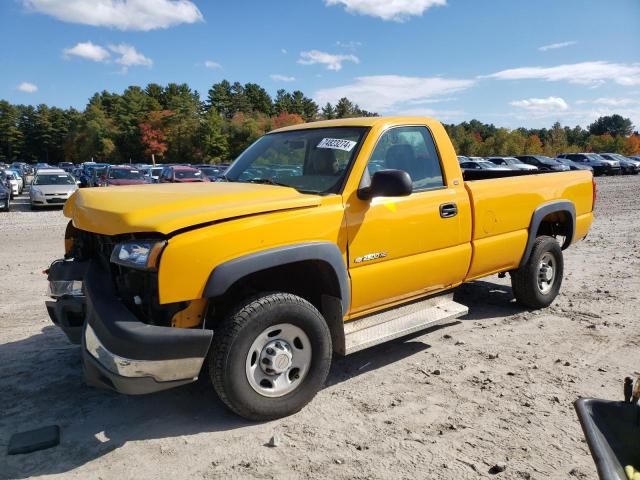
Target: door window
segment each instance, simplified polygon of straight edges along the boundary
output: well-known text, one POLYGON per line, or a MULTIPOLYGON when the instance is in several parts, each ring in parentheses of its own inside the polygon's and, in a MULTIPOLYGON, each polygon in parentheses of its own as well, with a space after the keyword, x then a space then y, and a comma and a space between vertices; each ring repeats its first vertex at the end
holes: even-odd
POLYGON ((385 169, 394 169, 406 171, 411 177, 414 191, 443 187, 444 183, 439 157, 432 137, 427 127, 417 126, 409 126, 390 129, 381 136, 372 154, 367 167, 371 176, 377 171, 385 169))

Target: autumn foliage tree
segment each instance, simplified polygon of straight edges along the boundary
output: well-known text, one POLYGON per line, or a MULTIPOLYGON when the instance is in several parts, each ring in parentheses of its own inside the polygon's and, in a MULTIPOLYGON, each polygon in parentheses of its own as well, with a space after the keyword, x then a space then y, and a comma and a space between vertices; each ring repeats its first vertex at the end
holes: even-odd
POLYGON ((139 126, 141 137, 141 142, 144 148, 145 154, 149 155, 155 162, 155 156, 163 157, 168 148, 166 140, 165 123, 166 119, 172 115, 172 112, 168 110, 154 111, 148 113, 145 121, 140 123, 139 126))

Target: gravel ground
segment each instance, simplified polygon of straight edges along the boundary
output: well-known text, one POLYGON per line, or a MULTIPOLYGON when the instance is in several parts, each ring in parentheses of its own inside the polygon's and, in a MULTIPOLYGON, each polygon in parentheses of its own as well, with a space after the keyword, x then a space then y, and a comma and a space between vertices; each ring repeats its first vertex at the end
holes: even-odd
POLYGON ((84 386, 78 347, 69 344, 63 334, 50 324, 44 307, 46 280, 41 271, 62 252, 65 220, 59 210, 30 212, 24 199, 14 212, 0 215, 0 366, 0 446, 0 478, 32 477, 125 479, 170 478, 408 478, 454 479, 491 477, 490 468, 501 461, 507 469, 494 477, 509 479, 596 478, 595 470, 571 403, 579 396, 621 399, 623 378, 640 369, 640 267, 640 221, 639 208, 640 177, 599 178, 599 197, 594 225, 588 238, 565 252, 565 277, 561 295, 551 307, 537 312, 524 311, 513 303, 508 280, 494 276, 460 287, 455 299, 470 306, 470 313, 458 322, 409 338, 336 359, 326 386, 309 406, 295 416, 267 423, 250 424, 228 412, 205 382, 145 397, 128 397, 84 386), (54 423, 62 427, 60 446, 28 455, 6 456, 6 446, 12 433, 54 423), (266 446, 274 432, 281 441, 275 449, 266 446))

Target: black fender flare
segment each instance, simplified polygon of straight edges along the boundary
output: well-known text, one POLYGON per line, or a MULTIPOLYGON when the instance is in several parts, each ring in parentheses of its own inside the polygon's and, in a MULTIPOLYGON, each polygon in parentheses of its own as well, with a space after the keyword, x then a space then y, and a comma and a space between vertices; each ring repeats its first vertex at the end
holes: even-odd
POLYGON ((540 206, 533 213, 529 228, 529 235, 523 256, 520 263, 520 268, 528 261, 536 239, 536 235, 542 221, 549 214, 562 212, 568 214, 570 218, 570 223, 567 234, 561 248, 566 249, 572 242, 575 231, 576 217, 575 205, 572 202, 564 200, 560 200, 547 203, 540 206))
POLYGON ((219 265, 212 271, 205 286, 203 296, 209 298, 222 296, 234 283, 248 275, 271 268, 304 261, 320 261, 329 265, 334 272, 338 281, 340 290, 343 316, 347 314, 350 304, 350 284, 347 269, 341 252, 336 244, 329 242, 308 242, 269 249, 233 259, 219 265))

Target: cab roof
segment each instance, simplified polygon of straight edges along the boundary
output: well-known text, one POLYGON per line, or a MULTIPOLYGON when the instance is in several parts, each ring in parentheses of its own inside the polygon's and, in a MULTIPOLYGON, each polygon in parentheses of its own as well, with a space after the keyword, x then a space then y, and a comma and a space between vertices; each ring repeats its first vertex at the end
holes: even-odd
POLYGON ((426 124, 437 121, 435 119, 428 117, 404 116, 388 116, 386 117, 369 117, 347 118, 342 119, 326 120, 311 122, 284 127, 270 132, 273 133, 306 129, 322 128, 341 127, 373 127, 381 125, 426 124))

